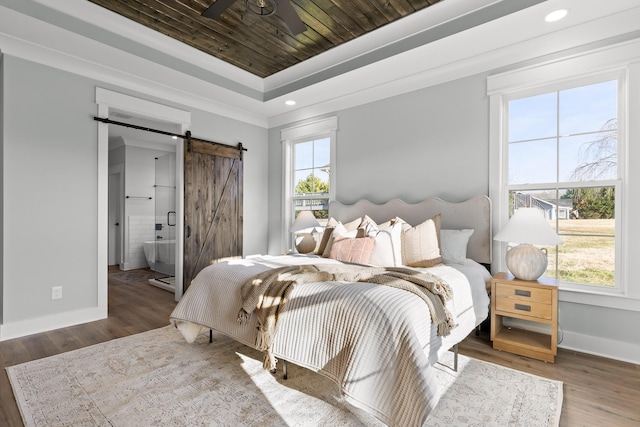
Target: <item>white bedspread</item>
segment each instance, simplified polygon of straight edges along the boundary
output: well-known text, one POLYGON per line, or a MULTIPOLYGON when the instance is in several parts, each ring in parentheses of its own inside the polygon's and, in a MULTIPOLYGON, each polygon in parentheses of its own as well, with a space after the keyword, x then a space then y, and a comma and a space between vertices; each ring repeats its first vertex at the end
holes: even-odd
MULTIPOLYGON (((384 286, 366 283, 344 285, 338 282, 318 282, 296 287, 293 291, 286 311, 279 317, 272 350, 277 357, 324 374, 338 384, 346 400, 374 415, 389 425, 400 426, 421 426, 440 396, 432 378, 432 367, 439 355, 461 340, 487 316, 489 301, 482 281, 474 280, 474 292, 466 276, 455 268, 443 265, 426 270, 443 278, 452 287, 454 297, 447 305, 459 324, 448 337, 438 337, 436 329, 431 323, 427 306, 421 298, 408 292, 384 286)), ((338 263, 332 259, 304 256, 254 256, 246 259, 227 261, 207 267, 195 279, 171 315, 172 323, 180 324, 186 339, 190 339, 186 326, 196 324, 219 331, 255 348, 256 330, 255 315, 244 325, 236 321, 241 302, 240 289, 247 279, 269 268, 295 264, 338 263)))

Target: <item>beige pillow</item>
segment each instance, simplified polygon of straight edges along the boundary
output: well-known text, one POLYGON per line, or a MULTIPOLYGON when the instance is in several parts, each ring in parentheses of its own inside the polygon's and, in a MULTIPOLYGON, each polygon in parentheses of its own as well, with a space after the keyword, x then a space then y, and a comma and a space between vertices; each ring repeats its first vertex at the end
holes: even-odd
POLYGON ((442 264, 442 260, 439 241, 440 229, 440 214, 433 217, 414 227, 408 228, 402 232, 402 261, 404 265, 415 267, 432 267, 436 265, 442 264))
POLYGON ((334 229, 338 223, 332 216, 328 221, 325 227, 320 243, 316 252, 317 255, 323 255, 325 249, 327 245, 332 233, 334 229))
POLYGON ((366 215, 362 218, 362 221, 358 227, 357 237, 360 238, 369 236, 374 238, 378 231, 379 231, 378 226, 373 219, 366 215))
POLYGON ((362 217, 358 217, 358 218, 343 224, 347 231, 352 231, 357 230, 357 229, 360 225, 362 222, 362 217))
POLYGON ((368 264, 375 244, 375 240, 373 237, 353 238, 345 237, 341 235, 334 236, 334 240, 329 253, 329 258, 335 259, 339 261, 362 264, 368 264))

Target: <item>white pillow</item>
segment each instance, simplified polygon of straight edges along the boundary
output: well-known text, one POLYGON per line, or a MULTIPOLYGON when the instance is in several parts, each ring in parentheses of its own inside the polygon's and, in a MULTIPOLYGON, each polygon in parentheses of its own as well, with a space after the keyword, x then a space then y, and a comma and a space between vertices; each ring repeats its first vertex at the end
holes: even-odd
POLYGON ((463 264, 467 257, 467 247, 469 239, 474 232, 474 229, 463 229, 459 230, 441 229, 440 234, 440 238, 442 257, 445 263, 449 264, 453 263, 458 264, 463 264))
POLYGON ((369 261, 370 265, 387 267, 402 266, 401 238, 402 232, 402 223, 399 222, 383 230, 378 231, 375 236, 375 245, 369 261))

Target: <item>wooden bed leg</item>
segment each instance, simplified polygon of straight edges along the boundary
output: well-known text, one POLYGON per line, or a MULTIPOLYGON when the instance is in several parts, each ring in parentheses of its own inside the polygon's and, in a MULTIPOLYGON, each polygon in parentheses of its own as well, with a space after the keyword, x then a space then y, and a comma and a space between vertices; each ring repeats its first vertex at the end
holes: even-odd
POLYGON ((209 338, 209 343, 212 343, 213 339, 213 333, 212 329, 210 329, 209 338))
POLYGON ((288 379, 287 365, 287 361, 285 360, 283 360, 283 379, 286 380, 288 379))

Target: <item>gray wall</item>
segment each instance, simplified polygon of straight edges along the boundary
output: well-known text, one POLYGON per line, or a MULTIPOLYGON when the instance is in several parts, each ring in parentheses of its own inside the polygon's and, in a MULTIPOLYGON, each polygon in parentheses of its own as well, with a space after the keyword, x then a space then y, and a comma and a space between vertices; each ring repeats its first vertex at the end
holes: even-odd
MULTIPOLYGON (((73 317, 73 312, 97 306, 97 277, 107 265, 97 265, 97 123, 92 118, 96 114, 95 93, 96 86, 135 96, 145 97, 127 90, 11 56, 5 55, 3 63, 3 99, 2 166, 6 177, 3 188, 4 217, 2 271, 2 325, 29 324, 32 320, 44 317, 55 319, 73 317), (51 286, 63 286, 63 299, 51 300, 51 286)), ((233 144, 242 141, 249 151, 245 155, 245 212, 245 251, 249 253, 266 252, 267 223, 265 218, 267 201, 267 129, 226 119, 181 105, 147 97, 146 99, 192 112, 192 135, 206 139, 233 144)))
POLYGON ((459 201, 478 194, 488 194, 488 98, 486 94, 486 76, 478 75, 470 77, 339 112, 337 144, 337 200, 350 204, 361 198, 367 198, 378 203, 394 198, 400 198, 410 202, 415 202, 431 196, 438 196, 446 200, 459 201))
POLYGON ((3 290, 4 324, 59 313, 68 312, 97 305, 97 191, 97 126, 90 116, 97 110, 94 98, 94 84, 88 79, 5 55, 4 62, 4 170, 6 178, 4 189, 4 241, 3 290), (63 286, 63 299, 51 301, 51 286, 63 286))
MULTIPOLYGON (((352 203, 364 197, 378 203, 397 198, 413 203, 434 195, 450 201, 460 201, 478 194, 488 194, 489 172, 489 105, 486 93, 486 74, 470 77, 337 112, 338 120, 336 172, 336 199, 344 203, 352 203)), ((270 222, 269 253, 276 254, 282 252, 280 219, 282 214, 282 147, 279 128, 270 130, 269 211, 270 222)))

